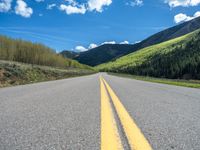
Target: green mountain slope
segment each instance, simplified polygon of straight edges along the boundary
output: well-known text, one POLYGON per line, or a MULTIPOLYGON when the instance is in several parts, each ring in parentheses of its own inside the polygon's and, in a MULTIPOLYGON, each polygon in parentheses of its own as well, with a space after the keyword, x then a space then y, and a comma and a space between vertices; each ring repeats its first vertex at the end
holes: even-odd
POLYGON ((75 58, 75 59, 81 63, 86 64, 91 66, 95 66, 103 63, 108 62, 115 59, 133 52, 146 47, 156 44, 172 39, 176 38, 194 31, 200 28, 200 17, 184 23, 171 28, 165 30, 153 35, 141 42, 133 45, 126 45, 114 44, 110 44, 102 45, 98 47, 85 52, 80 53, 80 55, 75 58))
POLYGON ((200 79, 200 29, 191 33, 178 38, 145 48, 127 55, 120 58, 115 61, 103 64, 96 67, 98 70, 103 71, 126 73, 138 75, 152 76, 156 77, 173 78, 197 79, 200 79))
POLYGON ((21 62, 29 64, 33 64, 40 65, 56 67, 67 68, 90 68, 85 65, 83 65, 73 60, 64 58, 64 57, 58 54, 53 50, 43 45, 15 39, 12 39, 4 36, 0 36, 0 58, 1 60, 5 60, 21 62))

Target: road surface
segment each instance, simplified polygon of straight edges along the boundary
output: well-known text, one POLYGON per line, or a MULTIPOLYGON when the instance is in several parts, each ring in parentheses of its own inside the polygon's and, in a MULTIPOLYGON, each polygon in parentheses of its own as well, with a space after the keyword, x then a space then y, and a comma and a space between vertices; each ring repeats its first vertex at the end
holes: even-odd
POLYGON ((97 150, 104 147, 109 135, 112 145, 117 143, 119 149, 132 149, 132 145, 136 146, 145 144, 155 150, 200 150, 200 90, 196 89, 167 85, 147 82, 112 76, 103 73, 99 74, 62 80, 19 86, 0 89, 0 150, 97 150), (136 140, 130 140, 132 135, 136 140), (103 77, 100 83, 99 76, 103 77))

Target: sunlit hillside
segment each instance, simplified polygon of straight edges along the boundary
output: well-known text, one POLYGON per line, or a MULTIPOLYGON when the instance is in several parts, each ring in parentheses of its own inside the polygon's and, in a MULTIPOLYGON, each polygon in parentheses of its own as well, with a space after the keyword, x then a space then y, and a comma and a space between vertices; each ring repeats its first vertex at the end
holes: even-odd
POLYGON ((125 73, 140 75, 159 77, 171 78, 200 79, 200 30, 196 31, 181 37, 159 44, 142 49, 120 58, 115 61, 107 63, 97 66, 100 71, 105 71, 125 73))

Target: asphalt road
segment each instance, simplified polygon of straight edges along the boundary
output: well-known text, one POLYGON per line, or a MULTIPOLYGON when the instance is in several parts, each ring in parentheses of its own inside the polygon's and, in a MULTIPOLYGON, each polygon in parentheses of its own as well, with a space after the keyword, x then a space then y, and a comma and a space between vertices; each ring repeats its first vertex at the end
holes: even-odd
POLYGON ((101 141, 101 101, 99 76, 102 75, 121 101, 144 135, 154 150, 200 150, 200 90, 196 89, 173 86, 147 82, 124 78, 117 77, 104 74, 97 74, 88 76, 55 81, 12 87, 0 89, 0 150, 83 150, 93 150, 100 149, 101 141))

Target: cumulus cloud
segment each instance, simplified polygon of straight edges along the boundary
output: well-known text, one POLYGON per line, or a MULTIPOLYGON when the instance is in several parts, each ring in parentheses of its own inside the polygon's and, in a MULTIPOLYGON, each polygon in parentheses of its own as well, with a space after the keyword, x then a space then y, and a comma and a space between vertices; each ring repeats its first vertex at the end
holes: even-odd
POLYGON ((94 11, 101 12, 103 11, 103 7, 105 6, 109 6, 112 2, 112 0, 88 0, 86 3, 80 4, 75 0, 64 0, 67 2, 67 6, 66 4, 61 4, 60 6, 60 10, 65 11, 67 15, 74 14, 84 14, 88 11, 94 11))
POLYGON ((12 0, 2 0, 0 3, 0 12, 8 12, 11 8, 11 6, 12 0))
POLYGON ((165 0, 165 2, 169 4, 170 7, 174 7, 183 6, 183 7, 196 6, 200 4, 200 0, 165 0))
POLYGON ((179 23, 188 21, 192 19, 192 17, 185 15, 187 14, 180 13, 178 14, 175 16, 174 15, 174 19, 175 23, 179 23))
POLYGON ((83 5, 79 5, 75 6, 71 5, 67 5, 61 4, 60 6, 60 10, 67 12, 65 13, 69 15, 72 14, 85 14, 86 10, 85 6, 83 5))
POLYGON ((195 18, 200 17, 200 11, 198 11, 192 16, 195 18))
POLYGON ((174 16, 174 19, 175 23, 180 23, 189 21, 195 18, 200 16, 200 11, 197 11, 193 16, 189 16, 185 14, 181 13, 178 14, 174 16))
POLYGON ((86 51, 90 49, 91 49, 95 48, 99 45, 92 43, 88 46, 88 48, 85 47, 80 45, 75 47, 75 50, 78 51, 82 52, 86 51))
POLYGON ((28 18, 32 15, 33 11, 32 8, 28 7, 26 3, 22 0, 17 0, 17 4, 15 8, 15 12, 17 15, 21 15, 23 17, 28 18))
POLYGON ((89 50, 88 49, 82 46, 77 46, 76 45, 75 50, 82 52, 89 50))
POLYGON ((135 41, 134 44, 140 43, 142 41, 135 41))
MULTIPOLYGON (((99 45, 112 44, 116 44, 116 42, 114 41, 106 41, 102 43, 99 45)), ((95 48, 99 46, 98 45, 93 43, 89 45, 88 48, 89 49, 95 48)), ((129 42, 127 41, 123 41, 125 42, 121 42, 120 44, 127 44, 129 42)))
POLYGON ((88 0, 88 4, 87 2, 88 8, 91 12, 92 11, 94 10, 98 12, 102 12, 103 11, 103 7, 105 6, 109 6, 112 2, 112 0, 88 0))
POLYGON ((135 6, 142 6, 143 4, 143 0, 133 0, 127 3, 127 4, 134 7, 135 6))
MULTIPOLYGON (((87 51, 94 48, 98 47, 100 45, 94 44, 96 43, 91 43, 88 47, 88 48, 85 47, 80 45, 75 47, 75 50, 78 51, 82 52, 87 51)), ((100 46, 106 44, 116 44, 116 42, 114 41, 106 41, 102 43, 101 42, 100 46)), ((129 42, 127 41, 123 41, 123 42, 118 43, 120 44, 129 44, 129 42)))
POLYGON ((47 5, 47 9, 50 10, 54 8, 55 6, 56 8, 56 4, 55 3, 47 5))
POLYGON ((104 42, 100 45, 109 44, 116 44, 116 42, 114 41, 107 41, 105 42, 104 42))
POLYGON ((91 43, 88 48, 91 49, 95 48, 99 45, 92 43, 91 43))
POLYGON ((64 0, 69 4, 74 6, 79 4, 74 0, 64 0))
POLYGON ((120 42, 120 44, 129 44, 129 42, 127 41, 122 41, 124 42, 120 42))

